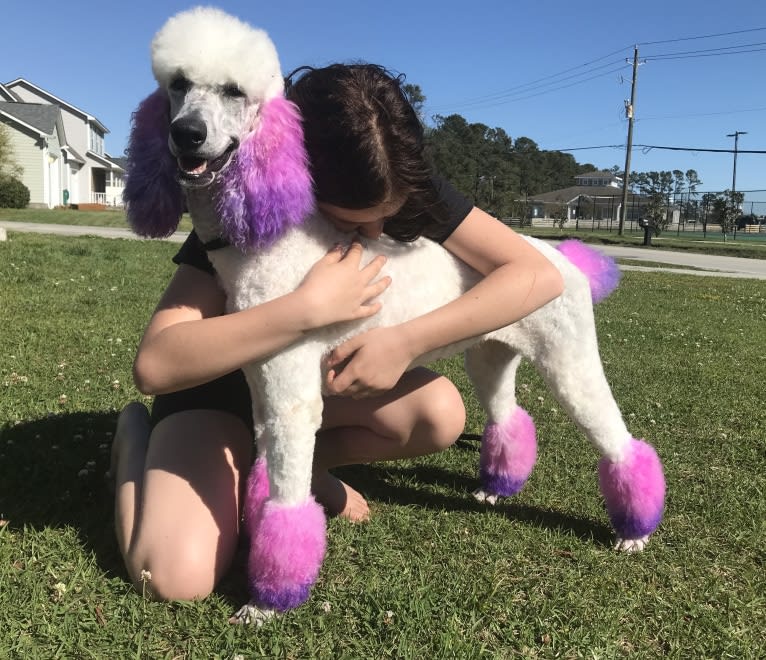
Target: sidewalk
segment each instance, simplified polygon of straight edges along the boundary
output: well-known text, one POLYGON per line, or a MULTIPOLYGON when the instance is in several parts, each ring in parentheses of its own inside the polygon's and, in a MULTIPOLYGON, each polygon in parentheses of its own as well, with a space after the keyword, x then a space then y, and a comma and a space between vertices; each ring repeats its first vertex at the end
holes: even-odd
MULTIPOLYGON (((600 245, 596 248, 612 257, 666 264, 670 264, 677 267, 669 268, 634 265, 620 265, 621 270, 632 270, 648 272, 667 272, 711 277, 744 278, 766 280, 766 259, 751 259, 710 255, 635 247, 600 245)), ((68 236, 92 236, 145 241, 126 228, 116 228, 0 221, 0 228, 4 228, 9 232, 23 232, 49 234, 68 236)), ((177 232, 165 240, 181 243, 186 239, 188 232, 177 232)))

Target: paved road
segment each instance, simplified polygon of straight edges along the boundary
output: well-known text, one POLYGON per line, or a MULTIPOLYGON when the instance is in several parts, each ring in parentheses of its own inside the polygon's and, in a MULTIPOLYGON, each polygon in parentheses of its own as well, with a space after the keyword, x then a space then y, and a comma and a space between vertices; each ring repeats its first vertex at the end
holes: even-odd
MULTIPOLYGON (((597 248, 613 257, 671 264, 673 268, 633 265, 621 265, 622 270, 661 271, 692 275, 758 279, 766 280, 766 259, 751 259, 649 249, 646 248, 602 245, 597 248)), ((50 224, 0 221, 0 228, 12 231, 53 234, 71 236, 93 236, 141 240, 128 229, 50 224)), ((182 243, 188 234, 182 232, 178 232, 166 240, 182 243)))

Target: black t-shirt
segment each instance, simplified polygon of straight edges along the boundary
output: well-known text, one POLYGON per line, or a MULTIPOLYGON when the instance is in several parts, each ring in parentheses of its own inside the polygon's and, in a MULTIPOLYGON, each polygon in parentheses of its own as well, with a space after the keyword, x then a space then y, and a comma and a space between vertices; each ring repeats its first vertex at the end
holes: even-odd
MULTIPOLYGON (((446 180, 438 176, 433 178, 439 199, 446 209, 449 222, 439 236, 428 237, 437 242, 443 243, 468 215, 473 207, 472 203, 446 180)), ((207 256, 206 249, 194 230, 192 231, 172 260, 177 264, 184 264, 192 266, 213 275, 215 271, 207 256)))

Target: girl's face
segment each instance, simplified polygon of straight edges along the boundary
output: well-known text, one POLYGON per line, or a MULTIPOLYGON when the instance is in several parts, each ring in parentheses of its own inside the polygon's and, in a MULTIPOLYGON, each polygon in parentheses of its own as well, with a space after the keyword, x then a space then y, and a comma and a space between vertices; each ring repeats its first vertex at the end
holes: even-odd
POLYGON ((386 219, 396 214, 401 209, 401 204, 397 202, 385 203, 365 209, 346 209, 321 202, 316 205, 323 216, 339 230, 345 233, 357 232, 366 238, 378 239, 382 233, 386 219))

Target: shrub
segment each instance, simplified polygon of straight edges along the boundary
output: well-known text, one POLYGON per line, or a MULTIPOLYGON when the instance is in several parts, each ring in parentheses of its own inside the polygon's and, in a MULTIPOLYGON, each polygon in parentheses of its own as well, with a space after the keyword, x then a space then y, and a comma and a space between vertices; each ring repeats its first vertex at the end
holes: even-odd
POLYGON ((30 198, 30 194, 29 190, 22 182, 15 178, 7 177, 0 177, 0 208, 24 208, 28 205, 30 198))

